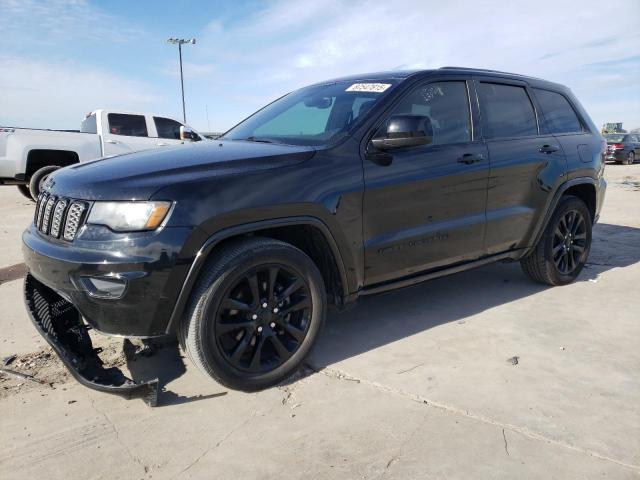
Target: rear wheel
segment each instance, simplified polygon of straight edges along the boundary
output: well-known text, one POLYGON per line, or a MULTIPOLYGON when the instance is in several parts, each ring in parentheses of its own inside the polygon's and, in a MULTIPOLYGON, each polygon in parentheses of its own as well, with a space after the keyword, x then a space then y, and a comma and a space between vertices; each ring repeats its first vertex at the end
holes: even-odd
POLYGON ((255 391, 275 385, 285 379, 296 371, 310 351, 324 322, 326 301, 323 279, 313 261, 303 252, 289 244, 272 239, 255 237, 238 241, 225 246, 205 265, 192 295, 191 305, 180 328, 179 336, 181 343, 194 364, 202 371, 227 387, 247 391, 255 391))
POLYGON ((51 173, 60 168, 61 167, 55 166, 46 166, 39 169, 32 174, 29 185, 29 189, 31 197, 36 200, 42 189, 47 178, 51 173))
POLYGON ((31 195, 28 185, 17 185, 17 187, 21 194, 25 197, 31 200, 33 200, 33 198, 31 195))
POLYGON ((592 235, 592 227, 591 216, 588 209, 582 200, 574 196, 564 196, 561 200, 543 234, 533 252, 527 257, 521 260, 521 264, 524 271, 533 280, 550 285, 563 285, 573 282, 586 263, 590 250, 592 235))
POLYGON ((632 150, 627 156, 627 158, 625 163, 628 165, 634 164, 635 162, 635 154, 632 150))

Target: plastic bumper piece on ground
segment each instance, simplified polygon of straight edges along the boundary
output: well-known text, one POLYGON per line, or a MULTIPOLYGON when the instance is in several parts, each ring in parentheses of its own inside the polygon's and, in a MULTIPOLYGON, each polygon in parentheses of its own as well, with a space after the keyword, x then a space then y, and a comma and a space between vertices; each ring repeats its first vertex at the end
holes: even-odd
POLYGON ((119 395, 129 399, 134 398, 141 398, 150 406, 157 406, 158 380, 156 379, 146 382, 137 383, 128 378, 117 367, 105 368, 98 354, 100 350, 93 347, 88 331, 89 327, 84 324, 78 311, 72 304, 29 274, 25 280, 25 302, 32 321, 40 333, 54 350, 77 381, 87 387, 100 391, 119 395))

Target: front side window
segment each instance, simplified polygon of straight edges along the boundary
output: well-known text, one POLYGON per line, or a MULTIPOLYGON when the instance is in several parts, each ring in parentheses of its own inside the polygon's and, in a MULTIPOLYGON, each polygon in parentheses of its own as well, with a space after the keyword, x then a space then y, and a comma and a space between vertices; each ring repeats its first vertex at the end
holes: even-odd
POLYGON ((136 136, 141 137, 147 137, 148 135, 145 117, 141 115, 121 114, 112 113, 108 114, 109 132, 114 135, 136 136))
POLYGON ((166 118, 160 117, 154 117, 154 121, 157 130, 158 138, 171 139, 180 140, 180 128, 182 124, 174 120, 166 118))
POLYGON ((478 91, 480 99, 483 125, 483 133, 485 138, 515 137, 537 135, 537 124, 534 110, 525 88, 517 86, 481 82, 478 91))
POLYGON ((330 84, 307 87, 291 93, 270 104, 229 131, 221 138, 227 140, 242 140, 310 146, 317 146, 330 144, 345 136, 362 119, 366 117, 371 108, 389 93, 397 83, 396 79, 371 81, 342 81, 330 84))
POLYGON ((575 112, 572 107, 564 96, 558 93, 546 90, 534 89, 536 98, 537 98, 545 120, 550 133, 554 134, 569 133, 579 133, 583 131, 582 126, 575 112))
POLYGON ((465 81, 448 81, 427 84, 418 87, 402 100, 393 110, 391 115, 418 115, 428 117, 433 131, 433 138, 432 145, 438 145, 467 142, 471 141, 471 125, 468 95, 465 81))

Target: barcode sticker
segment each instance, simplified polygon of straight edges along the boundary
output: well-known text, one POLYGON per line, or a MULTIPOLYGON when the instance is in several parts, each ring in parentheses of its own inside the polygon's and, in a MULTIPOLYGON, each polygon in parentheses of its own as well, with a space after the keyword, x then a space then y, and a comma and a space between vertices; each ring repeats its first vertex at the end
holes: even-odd
POLYGON ((388 89, 392 84, 380 83, 355 83, 348 87, 345 91, 350 92, 366 92, 381 93, 388 89))

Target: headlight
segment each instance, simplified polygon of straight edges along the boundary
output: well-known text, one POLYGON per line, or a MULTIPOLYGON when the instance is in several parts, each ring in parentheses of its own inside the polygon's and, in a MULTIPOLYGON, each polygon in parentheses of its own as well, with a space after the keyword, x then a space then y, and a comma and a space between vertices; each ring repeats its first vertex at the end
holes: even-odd
POLYGON ((136 202, 95 202, 92 207, 88 218, 87 223, 104 225, 115 231, 124 232, 132 231, 153 230, 159 227, 165 218, 171 206, 170 202, 161 201, 147 202, 136 202))

